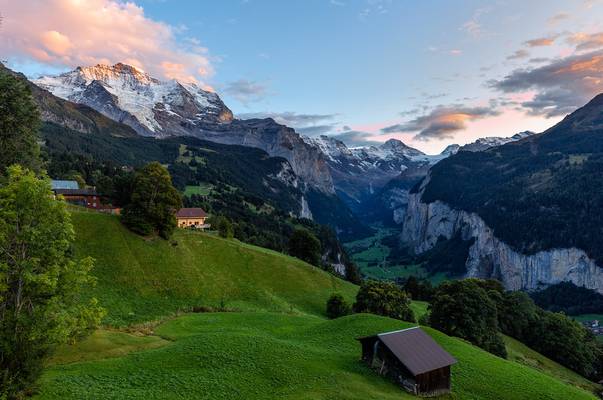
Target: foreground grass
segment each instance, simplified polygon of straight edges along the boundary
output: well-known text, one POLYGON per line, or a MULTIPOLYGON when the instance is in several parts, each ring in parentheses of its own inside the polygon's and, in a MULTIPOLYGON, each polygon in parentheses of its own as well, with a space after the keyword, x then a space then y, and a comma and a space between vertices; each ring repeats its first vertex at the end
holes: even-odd
MULTIPOLYGON (((331 321, 308 315, 289 315, 260 312, 256 313, 226 313, 185 315, 165 323, 156 329, 156 334, 169 343, 158 348, 131 353, 121 357, 53 366, 43 376, 38 400, 63 399, 310 399, 396 399, 413 398, 371 371, 359 362, 360 347, 355 338, 359 336, 408 327, 412 324, 364 314, 346 317, 331 321)), ((431 329, 424 329, 459 360, 452 370, 453 399, 593 399, 592 394, 566 384, 526 366, 498 358, 458 339, 449 337, 431 329)), ((100 347, 96 358, 114 357, 108 347, 100 347)))
POLYGON ((590 392, 600 392, 603 388, 599 385, 589 380, 533 350, 517 340, 504 335, 504 340, 508 355, 508 359, 533 368, 553 377, 561 381, 584 389, 590 392))
POLYGON ((92 256, 96 261, 93 273, 98 279, 97 286, 90 292, 110 311, 104 323, 115 326, 122 326, 159 319, 182 310, 186 311, 196 306, 224 307, 247 311, 272 311, 323 315, 327 298, 334 292, 339 292, 352 302, 358 287, 296 259, 279 253, 202 233, 178 230, 170 242, 161 239, 147 240, 131 233, 121 225, 116 217, 96 213, 72 212, 73 220, 77 235, 76 254, 81 257, 92 256))

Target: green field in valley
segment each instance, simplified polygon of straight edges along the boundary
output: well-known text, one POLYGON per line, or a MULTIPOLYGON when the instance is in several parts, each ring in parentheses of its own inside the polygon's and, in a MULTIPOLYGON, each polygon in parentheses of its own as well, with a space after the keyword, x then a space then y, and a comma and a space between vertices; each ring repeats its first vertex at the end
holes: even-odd
POLYGON ((432 284, 436 285, 447 279, 445 273, 439 273, 431 275, 420 265, 400 265, 388 259, 391 249, 383 242, 387 237, 400 234, 398 230, 376 226, 374 235, 351 242, 345 243, 346 249, 353 261, 359 268, 364 277, 371 279, 384 280, 394 280, 397 278, 405 278, 411 276, 428 279, 432 284))
MULTIPOLYGON (((275 252, 197 232, 178 231, 171 242, 144 239, 126 231, 115 217, 98 214, 75 212, 74 223, 78 237, 76 255, 91 255, 97 259, 95 273, 99 283, 92 292, 108 310, 105 327, 79 343, 61 348, 50 361, 40 383, 37 400, 100 399, 398 399, 414 398, 359 363, 360 347, 355 337, 409 327, 414 324, 366 314, 359 314, 332 320, 324 318, 325 301, 336 290, 352 301, 358 288, 297 260, 275 252), (206 313, 181 313, 195 306, 218 306, 222 304, 238 312, 206 313)), ((452 369, 452 399, 595 399, 590 390, 599 389, 518 343, 507 343, 515 349, 510 360, 500 359, 462 340, 425 328, 427 332, 460 361, 452 369), (529 364, 535 358, 540 365, 529 364)), ((412 308, 418 316, 426 311, 427 303, 414 302, 412 308)))

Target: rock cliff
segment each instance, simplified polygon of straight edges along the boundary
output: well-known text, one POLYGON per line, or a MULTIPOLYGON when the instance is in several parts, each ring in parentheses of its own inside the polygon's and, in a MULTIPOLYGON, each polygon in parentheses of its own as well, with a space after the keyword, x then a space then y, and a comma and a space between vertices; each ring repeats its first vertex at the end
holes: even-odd
POLYGON ((475 239, 466 262, 466 277, 490 278, 499 279, 508 290, 533 290, 564 281, 568 281, 603 293, 603 269, 599 266, 582 250, 575 248, 559 248, 542 251, 529 255, 519 253, 496 237, 493 231, 477 214, 455 209, 440 201, 425 204, 421 200, 422 192, 429 179, 425 179, 419 192, 410 194, 401 237, 403 243, 416 253, 420 254, 432 248, 441 237, 448 239, 459 233, 464 240, 475 239))

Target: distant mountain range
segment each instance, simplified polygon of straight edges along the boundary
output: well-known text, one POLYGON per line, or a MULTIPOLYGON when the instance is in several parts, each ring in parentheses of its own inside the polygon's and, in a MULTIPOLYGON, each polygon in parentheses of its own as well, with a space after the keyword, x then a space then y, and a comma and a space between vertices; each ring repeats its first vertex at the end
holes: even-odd
POLYGON ((89 132, 103 129, 113 135, 126 137, 136 135, 163 138, 188 136, 223 144, 240 145, 262 149, 272 156, 286 159, 297 177, 302 196, 299 207, 303 215, 318 218, 319 222, 332 224, 342 232, 346 230, 340 223, 356 224, 348 208, 361 217, 374 216, 373 208, 380 208, 380 219, 399 222, 403 216, 410 187, 425 176, 430 167, 458 151, 478 151, 526 137, 530 133, 522 133, 509 138, 484 138, 466 146, 451 145, 439 155, 427 155, 393 138, 378 146, 348 148, 343 142, 328 136, 302 137, 293 129, 277 123, 271 119, 237 120, 217 94, 192 84, 157 79, 134 67, 119 63, 112 66, 106 65, 79 67, 72 71, 55 76, 46 76, 33 80, 35 94, 45 119, 79 131, 89 132), (92 116, 99 123, 85 121, 92 116), (92 114, 92 109, 101 114, 92 114))

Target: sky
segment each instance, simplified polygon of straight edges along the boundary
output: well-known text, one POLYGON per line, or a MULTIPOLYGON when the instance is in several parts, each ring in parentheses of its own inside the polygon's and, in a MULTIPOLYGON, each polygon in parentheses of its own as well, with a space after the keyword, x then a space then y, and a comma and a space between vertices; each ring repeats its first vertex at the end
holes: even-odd
POLYGON ((138 67, 159 78, 195 82, 209 90, 215 90, 239 118, 270 116, 308 136, 324 134, 334 136, 353 146, 376 144, 393 137, 428 153, 438 153, 451 143, 465 144, 483 136, 510 136, 523 130, 543 131, 603 90, 603 0, 410 1, 406 0, 179 0, 0 0, 0 57, 10 67, 32 77, 63 72, 81 65, 127 63, 138 67))

